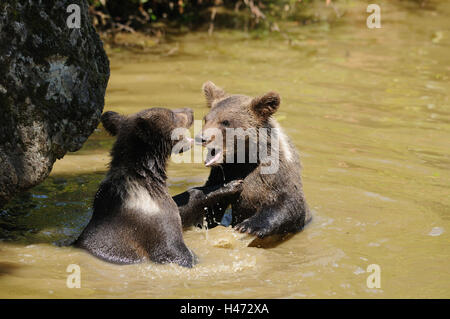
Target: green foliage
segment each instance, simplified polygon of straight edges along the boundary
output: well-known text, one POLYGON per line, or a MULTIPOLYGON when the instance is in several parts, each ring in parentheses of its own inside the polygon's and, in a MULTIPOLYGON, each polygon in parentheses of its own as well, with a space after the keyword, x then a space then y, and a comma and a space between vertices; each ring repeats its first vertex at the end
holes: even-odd
MULTIPOLYGON (((123 25, 132 30, 140 29, 147 30, 156 24, 159 27, 185 27, 192 29, 211 26, 248 29, 263 28, 269 28, 280 19, 297 19, 299 12, 314 0, 304 0, 300 2, 296 0, 178 0, 174 1, 156 0, 151 1, 145 0, 89 0, 94 13, 95 21, 98 28, 108 29, 118 25, 123 25)), ((326 0, 316 0, 324 2, 326 0)))

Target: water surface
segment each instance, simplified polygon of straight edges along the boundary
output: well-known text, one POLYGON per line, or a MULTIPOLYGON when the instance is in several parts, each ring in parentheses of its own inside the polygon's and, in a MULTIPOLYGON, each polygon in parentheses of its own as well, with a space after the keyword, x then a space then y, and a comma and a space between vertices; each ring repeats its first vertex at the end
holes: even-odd
MULTIPOLYGON (((146 264, 126 266, 108 264, 66 244, 75 239, 90 218, 93 196, 105 172, 113 139, 100 126, 80 151, 66 156, 55 164, 52 174, 44 183, 10 203, 0 214, 0 297, 85 298, 113 297, 178 298, 338 298, 450 297, 450 98, 450 23, 450 3, 442 1, 423 8, 382 3, 382 29, 370 30, 365 27, 365 5, 350 6, 343 21, 331 24, 325 22, 306 26, 291 23, 286 26, 288 34, 258 37, 240 32, 216 32, 211 38, 203 33, 188 34, 166 45, 169 55, 110 50, 111 78, 107 92, 105 109, 129 114, 150 106, 192 107, 198 120, 207 112, 200 88, 203 82, 211 80, 233 93, 258 95, 274 89, 282 95, 282 104, 276 117, 301 153, 306 198, 314 212, 314 220, 305 230, 278 246, 268 249, 247 247, 248 241, 227 228, 221 227, 210 230, 191 229, 185 233, 185 240, 201 259, 193 270, 171 265, 146 264), (66 266, 77 263, 81 267, 82 289, 66 288, 66 266), (381 267, 381 289, 368 289, 366 267, 375 263, 381 267)), ((200 164, 171 164, 169 168, 170 193, 175 194, 205 181, 209 171, 200 164)))

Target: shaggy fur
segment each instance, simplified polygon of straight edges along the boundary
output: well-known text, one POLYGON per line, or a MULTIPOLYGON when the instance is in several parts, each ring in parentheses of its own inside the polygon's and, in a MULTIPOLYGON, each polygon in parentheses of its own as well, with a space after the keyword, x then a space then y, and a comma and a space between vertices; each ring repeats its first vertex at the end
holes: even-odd
POLYGON ((137 263, 149 260, 160 263, 174 263, 187 267, 193 267, 196 257, 186 246, 183 240, 181 222, 177 206, 168 193, 166 182, 166 163, 176 142, 191 144, 189 140, 171 141, 171 131, 178 127, 188 128, 193 123, 193 114, 191 109, 170 110, 159 108, 152 108, 127 117, 109 111, 102 115, 102 123, 106 130, 113 135, 118 136, 111 152, 112 159, 109 171, 100 186, 94 201, 94 212, 91 220, 76 242, 76 246, 83 248, 98 257, 109 262, 121 264, 137 263))
MULTIPOLYGON (((278 110, 280 103, 280 96, 274 92, 270 92, 260 97, 254 98, 243 95, 231 95, 215 85, 211 82, 206 82, 203 87, 207 105, 212 108, 205 118, 205 124, 202 132, 195 140, 208 148, 207 164, 211 166, 211 171, 205 187, 229 182, 235 180, 243 180, 242 192, 230 196, 213 204, 207 203, 206 218, 210 227, 214 227, 221 220, 227 206, 232 205, 232 224, 238 231, 250 233, 262 238, 268 235, 294 233, 299 232, 312 217, 304 196, 301 178, 301 167, 299 157, 295 148, 272 116, 278 110), (225 140, 228 128, 256 129, 266 128, 269 133, 266 141, 269 146, 278 144, 276 149, 279 155, 279 168, 274 174, 264 174, 265 158, 258 156, 256 162, 249 161, 249 145, 258 143, 260 139, 264 138, 257 133, 244 136, 236 136, 235 147, 238 139, 244 141, 247 149, 244 163, 237 163, 237 153, 227 154, 235 159, 234 163, 226 163, 227 147, 225 140), (222 131, 223 141, 219 141, 215 135, 207 133, 211 127, 222 131), (271 141, 270 133, 272 129, 277 135, 278 143, 271 141)), ((186 219, 187 223, 195 218, 186 219)))

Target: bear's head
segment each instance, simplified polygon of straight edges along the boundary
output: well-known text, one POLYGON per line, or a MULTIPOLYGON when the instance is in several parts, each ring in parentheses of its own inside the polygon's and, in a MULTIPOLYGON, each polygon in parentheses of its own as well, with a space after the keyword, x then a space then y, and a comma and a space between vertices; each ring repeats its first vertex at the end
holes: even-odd
POLYGON ((113 136, 118 136, 112 153, 113 157, 120 157, 121 153, 131 159, 133 154, 139 155, 152 156, 163 159, 167 158, 176 144, 182 144, 182 147, 176 147, 179 152, 189 150, 193 142, 187 135, 183 134, 183 130, 187 130, 193 124, 193 111, 189 108, 184 108, 171 110, 163 108, 150 108, 128 116, 121 115, 112 111, 105 112, 101 117, 101 121, 105 129, 113 136))
POLYGON ((270 128, 272 115, 277 111, 280 105, 280 97, 278 93, 274 92, 269 92, 259 97, 254 98, 243 95, 238 95, 228 94, 222 89, 218 87, 213 83, 209 81, 203 85, 203 91, 206 98, 207 106, 211 108, 209 112, 204 118, 204 125, 201 133, 195 137, 196 142, 204 146, 208 149, 208 153, 205 163, 206 166, 210 166, 217 165, 224 162, 230 162, 230 158, 235 162, 244 162, 248 161, 249 151, 248 147, 249 143, 257 143, 259 136, 259 130, 262 128, 270 128), (240 155, 236 153, 239 149, 238 141, 246 142, 244 158, 239 159, 240 155), (227 157, 227 148, 231 150, 231 143, 233 143, 233 152, 229 151, 227 157))

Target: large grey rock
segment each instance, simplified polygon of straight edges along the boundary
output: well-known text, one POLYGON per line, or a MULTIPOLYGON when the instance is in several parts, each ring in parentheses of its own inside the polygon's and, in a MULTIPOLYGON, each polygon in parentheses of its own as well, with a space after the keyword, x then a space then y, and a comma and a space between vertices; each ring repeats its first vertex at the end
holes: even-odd
POLYGON ((79 149, 98 124, 104 104, 104 96, 109 76, 109 61, 103 49, 103 45, 91 23, 88 13, 88 6, 85 0, 54 1, 46 0, 1 0, 0 5, 0 208, 15 194, 39 183, 48 176, 56 159, 62 158, 68 151, 75 151, 79 149), (67 13, 67 7, 71 4, 78 4, 81 9, 81 21, 80 28, 69 29, 66 22, 71 13, 67 13))

